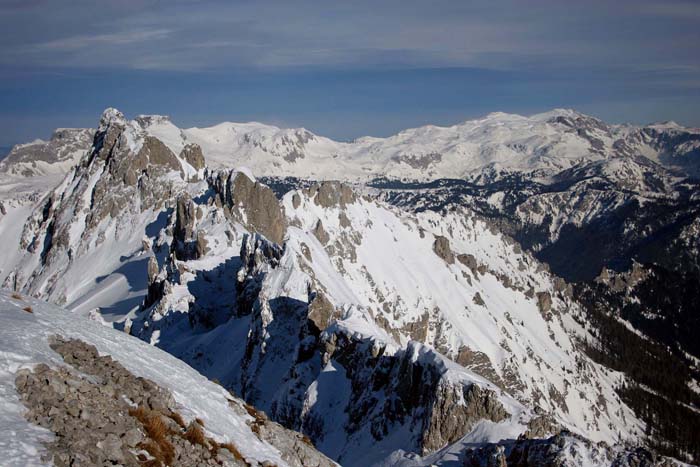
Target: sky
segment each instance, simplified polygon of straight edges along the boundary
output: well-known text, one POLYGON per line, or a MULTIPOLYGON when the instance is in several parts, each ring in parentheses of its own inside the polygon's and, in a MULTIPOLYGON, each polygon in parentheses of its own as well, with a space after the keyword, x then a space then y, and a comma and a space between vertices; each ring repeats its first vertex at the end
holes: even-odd
POLYGON ((558 107, 573 108, 612 123, 644 123, 669 120, 700 128, 700 1, 602 0, 379 1, 199 0, 0 0, 0 147, 49 136, 55 127, 95 127, 103 108, 116 107, 130 117, 142 114, 166 114, 180 127, 205 126, 224 121, 260 121, 284 127, 304 127, 325 136, 347 141, 363 135, 386 136, 406 128, 429 124, 449 125, 497 111, 530 114, 558 107))

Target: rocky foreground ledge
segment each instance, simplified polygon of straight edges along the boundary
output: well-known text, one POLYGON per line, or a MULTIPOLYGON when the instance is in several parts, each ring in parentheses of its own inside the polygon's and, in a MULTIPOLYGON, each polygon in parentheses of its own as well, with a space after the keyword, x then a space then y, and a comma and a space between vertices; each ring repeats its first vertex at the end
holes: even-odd
MULTIPOLYGON (((150 380, 132 374, 110 356, 100 356, 95 347, 79 340, 52 336, 49 341, 50 347, 60 355, 68 366, 52 368, 42 362, 32 370, 24 369, 17 372, 15 384, 22 401, 27 408, 26 418, 31 422, 51 430, 56 438, 47 445, 46 460, 57 466, 95 466, 112 465, 157 467, 162 466, 258 466, 273 467, 271 463, 250 461, 242 456, 234 440, 218 442, 205 434, 204 422, 197 418, 187 423, 177 411, 173 395, 150 380)), ((252 416, 251 429, 261 439, 277 447, 283 454, 284 460, 293 466, 331 466, 335 464, 316 451, 306 438, 266 419, 265 414, 232 399, 229 404, 235 411, 252 416)))

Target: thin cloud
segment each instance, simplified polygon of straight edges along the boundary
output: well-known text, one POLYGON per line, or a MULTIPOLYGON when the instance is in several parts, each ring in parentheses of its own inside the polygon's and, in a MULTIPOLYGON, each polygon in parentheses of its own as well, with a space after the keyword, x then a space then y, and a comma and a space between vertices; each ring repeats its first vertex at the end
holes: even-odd
POLYGON ((83 35, 73 36, 32 45, 30 48, 35 51, 72 51, 88 47, 103 46, 119 46, 165 39, 169 37, 173 31, 168 29, 157 29, 153 30, 127 31, 109 34, 83 35))

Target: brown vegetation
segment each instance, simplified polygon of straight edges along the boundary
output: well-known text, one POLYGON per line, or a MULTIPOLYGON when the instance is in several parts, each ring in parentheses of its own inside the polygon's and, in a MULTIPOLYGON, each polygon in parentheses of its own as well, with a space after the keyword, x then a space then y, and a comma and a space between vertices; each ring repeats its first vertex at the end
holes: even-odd
POLYGON ((179 425, 182 429, 186 429, 186 424, 183 418, 179 413, 175 412, 171 412, 168 416, 179 425))
POLYGON ((143 426, 149 440, 141 444, 140 447, 145 450, 159 462, 153 466, 168 465, 172 464, 175 454, 175 450, 172 444, 168 439, 168 435, 172 433, 161 417, 159 413, 152 411, 140 405, 138 408, 130 410, 129 414, 139 420, 143 426))
POLYGON ((190 423, 189 427, 188 427, 183 436, 183 438, 187 440, 192 444, 198 444, 208 449, 210 448, 207 442, 207 439, 201 427, 196 423, 190 423))
POLYGON ((250 465, 242 455, 235 445, 231 442, 226 442, 228 443, 219 443, 217 447, 222 448, 228 450, 232 454, 235 459, 243 462, 247 465, 250 466, 250 465))

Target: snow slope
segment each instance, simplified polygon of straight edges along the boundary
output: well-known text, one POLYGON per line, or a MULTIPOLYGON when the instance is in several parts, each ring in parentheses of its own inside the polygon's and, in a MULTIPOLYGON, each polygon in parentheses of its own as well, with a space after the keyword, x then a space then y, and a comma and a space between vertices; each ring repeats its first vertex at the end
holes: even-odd
POLYGON ((42 442, 52 439, 52 433, 28 423, 23 417, 24 408, 14 388, 14 375, 20 368, 30 368, 42 362, 52 365, 62 365, 62 358, 50 349, 47 340, 50 335, 56 334, 79 339, 96 346, 100 353, 109 354, 135 375, 148 378, 171 391, 186 418, 200 417, 204 420, 208 434, 221 442, 234 440, 244 456, 261 462, 268 461, 280 466, 286 465, 277 449, 259 439, 245 422, 253 417, 240 416, 228 406, 232 396, 220 386, 210 381, 180 360, 144 342, 94 321, 79 317, 63 309, 32 299, 14 300, 9 291, 1 290, 0 295, 0 416, 0 450, 4 467, 18 466, 45 465, 41 462, 42 442), (28 305, 32 307, 32 314, 22 310, 28 305))

